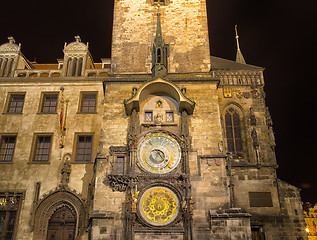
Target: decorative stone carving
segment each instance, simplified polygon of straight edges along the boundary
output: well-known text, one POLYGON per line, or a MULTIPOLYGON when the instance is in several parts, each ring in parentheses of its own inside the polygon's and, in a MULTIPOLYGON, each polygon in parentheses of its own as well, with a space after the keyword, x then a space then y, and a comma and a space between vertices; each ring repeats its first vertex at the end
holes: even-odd
POLYGON ((250 111, 250 125, 252 126, 256 126, 256 117, 254 113, 254 110, 251 106, 250 111))
POLYGON ((256 150, 259 146, 258 137, 257 132, 255 128, 253 128, 251 132, 251 137, 253 141, 253 146, 256 150))
POLYGON ((61 187, 67 188, 66 187, 68 186, 70 173, 71 173, 71 165, 69 161, 65 161, 62 169, 61 170, 61 187))
POLYGON ((112 189, 113 191, 117 191, 122 192, 126 191, 128 185, 130 181, 130 177, 122 175, 107 175, 107 180, 109 185, 112 189))

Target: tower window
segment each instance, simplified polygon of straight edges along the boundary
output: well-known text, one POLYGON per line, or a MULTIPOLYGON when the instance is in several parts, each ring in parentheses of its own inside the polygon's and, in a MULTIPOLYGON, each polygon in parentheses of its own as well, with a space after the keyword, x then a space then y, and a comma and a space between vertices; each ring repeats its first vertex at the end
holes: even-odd
POLYGON ((241 131, 241 127, 240 116, 238 112, 238 111, 233 108, 229 108, 226 112, 225 116, 225 120, 226 134, 227 142, 228 152, 236 153, 240 153, 243 152, 243 145, 241 131))
POLYGON ((162 63, 161 60, 162 62, 161 50, 159 47, 157 50, 157 63, 162 63))

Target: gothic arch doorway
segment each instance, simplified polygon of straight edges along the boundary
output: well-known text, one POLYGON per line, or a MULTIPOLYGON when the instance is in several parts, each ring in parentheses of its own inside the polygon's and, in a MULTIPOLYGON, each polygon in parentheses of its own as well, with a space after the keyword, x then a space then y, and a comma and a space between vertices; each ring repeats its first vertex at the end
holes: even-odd
POLYGON ((86 207, 83 201, 74 192, 70 192, 66 190, 60 189, 50 194, 45 196, 39 203, 35 211, 34 220, 34 231, 33 240, 44 240, 53 239, 64 240, 73 239, 77 240, 81 238, 85 230, 87 225, 86 214, 86 207), (56 238, 50 238, 49 231, 53 231, 55 229, 56 233, 62 234, 64 226, 60 226, 57 230, 57 225, 62 223, 68 225, 69 234, 71 231, 72 235, 70 239, 68 234, 68 236, 64 238, 54 237, 56 238), (65 219, 63 220, 58 220, 60 217, 65 219))
POLYGON ((76 221, 76 217, 75 215, 68 207, 64 206, 57 210, 51 217, 48 224, 48 231, 47 240, 74 240, 75 236, 76 221))

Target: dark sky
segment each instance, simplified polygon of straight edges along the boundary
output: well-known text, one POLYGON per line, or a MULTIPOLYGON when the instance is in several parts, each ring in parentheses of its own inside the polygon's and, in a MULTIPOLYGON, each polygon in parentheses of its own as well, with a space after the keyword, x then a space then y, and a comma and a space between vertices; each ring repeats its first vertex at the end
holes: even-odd
MULTIPOLYGON (((236 48, 234 34, 234 25, 238 24, 240 40, 240 46, 247 63, 259 66, 265 67, 266 101, 273 119, 277 145, 276 152, 279 166, 278 173, 279 178, 302 188, 302 201, 317 202, 317 154, 313 151, 317 149, 317 123, 313 107, 316 103, 317 78, 313 74, 316 67, 317 47, 317 22, 316 18, 317 0, 268 0, 264 1, 246 0, 207 0, 211 47, 212 55, 229 59, 235 59, 236 48)), ((22 44, 22 51, 29 60, 41 63, 56 63, 56 58, 63 58, 62 50, 65 42, 72 42, 75 35, 80 35, 83 42, 89 42, 90 50, 96 62, 100 62, 101 57, 110 57, 113 5, 113 0, 57 0, 53 1, 33 0, 24 1, 20 0, 12 0, 1 3, 0 26, 0 43, 7 42, 7 36, 14 36, 17 42, 22 44)))

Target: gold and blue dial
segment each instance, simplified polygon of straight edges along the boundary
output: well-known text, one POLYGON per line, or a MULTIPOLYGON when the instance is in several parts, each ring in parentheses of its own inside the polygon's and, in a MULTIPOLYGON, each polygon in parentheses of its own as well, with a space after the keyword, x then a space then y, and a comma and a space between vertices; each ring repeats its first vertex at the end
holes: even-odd
POLYGON ((144 138, 140 143, 138 149, 138 160, 142 168, 149 172, 153 173, 164 174, 169 172, 176 168, 180 161, 181 157, 181 149, 178 143, 174 138, 167 134, 163 133, 152 133, 144 138))

